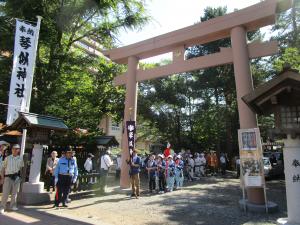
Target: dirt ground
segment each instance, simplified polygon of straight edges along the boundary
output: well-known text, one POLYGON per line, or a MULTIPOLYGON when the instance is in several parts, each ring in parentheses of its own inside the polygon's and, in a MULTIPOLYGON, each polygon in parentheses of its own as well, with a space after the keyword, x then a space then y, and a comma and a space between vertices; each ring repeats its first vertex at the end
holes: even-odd
MULTIPOLYGON (((54 209, 50 207, 53 205, 35 206, 27 206, 21 209, 20 213, 34 217, 39 212, 41 221, 42 215, 46 215, 53 219, 49 224, 75 224, 88 224, 111 225, 140 225, 144 224, 151 225, 182 225, 184 224, 191 225, 195 224, 200 225, 233 225, 276 224, 276 220, 281 217, 286 217, 286 209, 285 188, 283 180, 278 180, 268 181, 267 186, 267 190, 268 198, 279 205, 279 212, 271 214, 262 214, 246 213, 241 210, 238 205, 238 201, 242 195, 238 179, 215 177, 203 178, 198 181, 186 183, 184 189, 164 194, 150 194, 144 189, 139 199, 129 197, 129 190, 125 191, 120 189, 116 186, 117 182, 111 182, 108 192, 105 196, 86 195, 72 201, 67 209, 54 209), (59 219, 59 223, 54 222, 59 219)), ((146 183, 144 182, 142 187, 146 188, 146 183)), ((43 224, 47 224, 46 220, 43 224)))
POLYGON ((160 224, 167 225, 179 225, 184 224, 191 225, 195 224, 200 225, 204 224, 221 225, 235 225, 242 224, 246 225, 267 224, 275 224, 278 218, 287 216, 286 207, 285 187, 284 180, 273 180, 267 182, 267 191, 268 199, 280 205, 278 213, 268 214, 246 213, 239 209, 238 202, 242 195, 239 179, 216 177, 211 177, 203 178, 197 181, 186 183, 183 189, 169 193, 161 194, 149 194, 146 189, 147 185, 146 180, 143 182, 141 198, 137 199, 129 197, 130 190, 120 190, 115 179, 110 176, 110 184, 108 188, 108 193, 104 196, 97 196, 91 193, 74 198, 67 209, 55 209, 50 205, 20 207, 20 211, 16 212, 9 212, 4 216, 0 216, 0 224, 7 225, 16 224, 24 224, 23 222, 34 224, 88 224, 111 225, 156 225, 160 224))

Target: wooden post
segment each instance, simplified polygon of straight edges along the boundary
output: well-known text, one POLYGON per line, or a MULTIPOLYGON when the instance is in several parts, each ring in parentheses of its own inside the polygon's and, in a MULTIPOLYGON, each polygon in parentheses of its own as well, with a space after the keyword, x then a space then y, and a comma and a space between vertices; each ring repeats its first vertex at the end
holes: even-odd
MULTIPOLYGON (((233 56, 233 60, 236 86, 237 98, 239 115, 240 129, 257 128, 257 120, 256 115, 243 101, 241 97, 253 91, 253 83, 250 69, 248 48, 247 47, 247 32, 243 27, 239 26, 232 29, 231 32, 231 40, 233 56)), ((248 202, 256 204, 265 204, 264 193, 263 188, 248 188, 247 190, 248 202)))
MULTIPOLYGON (((128 66, 126 86, 125 108, 124 111, 124 119, 123 121, 125 126, 126 121, 131 120, 129 119, 136 121, 137 103, 137 96, 138 84, 136 80, 136 76, 138 67, 138 62, 139 62, 138 58, 134 56, 130 56, 128 59, 128 66)), ((121 161, 122 159, 121 168, 121 173, 120 184, 121 188, 127 188, 130 186, 129 173, 129 167, 125 161, 129 158, 129 154, 127 138, 127 129, 124 127, 121 146, 122 146, 122 154, 121 161)))

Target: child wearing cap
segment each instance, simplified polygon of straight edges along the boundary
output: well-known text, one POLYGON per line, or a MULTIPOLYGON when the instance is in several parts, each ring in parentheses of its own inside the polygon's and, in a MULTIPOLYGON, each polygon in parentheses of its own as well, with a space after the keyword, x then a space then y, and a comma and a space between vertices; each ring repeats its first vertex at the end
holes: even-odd
POLYGON ((155 160, 155 156, 153 155, 151 155, 147 163, 147 164, 146 168, 148 172, 149 184, 149 192, 152 193, 153 193, 154 190, 155 192, 156 182, 155 184, 156 176, 156 165, 157 167, 155 160))
POLYGON ((175 166, 172 155, 169 155, 167 158, 166 175, 167 185, 168 191, 172 192, 174 187, 175 177, 175 166))
POLYGON ((176 189, 180 189, 183 185, 184 177, 183 173, 184 163, 182 159, 182 157, 183 156, 179 155, 176 157, 175 164, 175 175, 176 189))
POLYGON ((159 180, 159 193, 161 194, 165 192, 165 185, 166 187, 165 178, 165 172, 166 164, 164 160, 164 156, 161 154, 158 155, 157 169, 157 173, 159 180))

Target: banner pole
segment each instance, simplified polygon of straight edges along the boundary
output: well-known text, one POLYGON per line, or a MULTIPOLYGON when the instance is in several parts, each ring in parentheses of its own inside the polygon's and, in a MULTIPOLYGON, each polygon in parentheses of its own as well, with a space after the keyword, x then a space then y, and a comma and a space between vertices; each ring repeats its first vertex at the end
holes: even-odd
POLYGON ((130 121, 132 121, 132 108, 130 106, 129 111, 129 116, 130 114, 129 118, 130 116, 130 121))
POLYGON ((23 129, 22 137, 21 146, 20 156, 23 157, 23 156, 25 152, 26 137, 27 135, 27 129, 23 129))
MULTIPOLYGON (((39 34, 41 22, 42 17, 41 16, 37 16, 37 26, 34 42, 34 49, 33 53, 34 55, 33 66, 33 70, 31 80, 29 80, 30 84, 26 86, 31 89, 30 90, 28 93, 28 95, 25 104, 25 112, 29 112, 30 106, 31 97, 33 80, 34 73, 35 69, 36 61, 36 57, 38 44, 39 34)), ((22 158, 25 152, 26 142, 27 133, 27 129, 23 129, 22 138, 20 155, 22 158)))
POLYGON ((35 42, 33 54, 34 54, 33 59, 34 57, 33 64, 33 68, 32 79, 30 81, 30 85, 26 86, 30 88, 30 92, 29 90, 28 95, 26 100, 26 104, 25 111, 28 112, 29 112, 30 106, 31 97, 32 89, 33 78, 36 62, 36 58, 38 43, 40 27, 42 18, 41 16, 37 16, 38 21, 37 22, 36 33, 35 38, 35 42))

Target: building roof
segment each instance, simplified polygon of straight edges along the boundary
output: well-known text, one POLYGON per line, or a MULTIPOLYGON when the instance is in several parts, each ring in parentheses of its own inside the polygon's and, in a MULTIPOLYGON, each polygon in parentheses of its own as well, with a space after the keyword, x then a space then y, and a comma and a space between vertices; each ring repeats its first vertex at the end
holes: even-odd
POLYGON ((68 130, 68 128, 64 123, 62 119, 54 117, 36 114, 30 113, 20 112, 18 117, 17 120, 8 128, 18 129, 28 127, 37 127, 46 129, 57 130, 68 130))
POLYGON ((95 140, 96 144, 98 145, 102 145, 107 147, 114 146, 118 146, 119 144, 115 137, 116 136, 98 136, 100 137, 96 137, 95 140))
POLYGON ((268 114, 274 105, 278 104, 291 105, 300 105, 300 75, 297 70, 290 69, 286 69, 269 81, 258 87, 250 93, 242 97, 243 101, 254 111, 259 114, 268 114))

